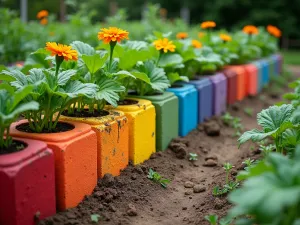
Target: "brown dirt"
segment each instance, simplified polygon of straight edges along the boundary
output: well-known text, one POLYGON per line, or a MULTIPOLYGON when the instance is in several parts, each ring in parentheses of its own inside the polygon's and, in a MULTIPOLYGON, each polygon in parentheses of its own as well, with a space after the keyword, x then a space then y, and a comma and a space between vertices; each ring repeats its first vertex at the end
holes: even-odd
MULTIPOLYGON (((211 195, 214 185, 223 185, 225 181, 225 173, 222 166, 225 162, 231 162, 235 167, 230 178, 233 179, 238 170, 243 169, 242 161, 248 158, 255 159, 259 157, 259 151, 249 149, 255 144, 249 143, 245 144, 238 150, 237 143, 237 137, 233 137, 234 129, 224 125, 218 117, 210 119, 210 123, 220 124, 220 136, 206 136, 204 125, 199 125, 198 129, 193 130, 187 137, 175 139, 170 146, 174 150, 168 149, 164 152, 159 152, 152 155, 151 159, 136 167, 130 166, 123 171, 120 176, 114 178, 108 175, 99 181, 92 195, 87 197, 78 207, 59 213, 55 216, 41 222, 40 225, 69 225, 78 224, 82 225, 95 224, 91 220, 91 214, 100 214, 99 224, 108 225, 154 225, 158 224, 169 225, 183 225, 188 224, 205 225, 209 224, 204 220, 204 215, 215 214, 222 218, 231 206, 224 197, 216 198, 211 195), (150 167, 166 178, 172 181, 166 189, 146 177, 150 167), (198 153, 198 160, 194 164, 188 160, 188 153, 198 153), (193 188, 185 187, 196 185, 199 193, 194 193, 193 188)), ((255 115, 264 108, 280 100, 271 97, 265 92, 256 97, 249 98, 228 108, 231 115, 240 117, 245 130, 257 128, 255 115), (253 117, 247 116, 243 109, 253 107, 253 117)))
POLYGON ((72 113, 70 114, 69 115, 67 110, 62 113, 62 115, 72 117, 100 117, 104 116, 109 115, 109 112, 104 110, 99 111, 95 109, 93 112, 91 112, 87 109, 83 109, 85 110, 79 111, 76 110, 72 113))
POLYGON ((19 141, 13 140, 11 145, 7 148, 1 149, 0 147, 0 155, 4 154, 8 154, 17 152, 22 150, 26 148, 27 146, 27 144, 23 142, 19 141))

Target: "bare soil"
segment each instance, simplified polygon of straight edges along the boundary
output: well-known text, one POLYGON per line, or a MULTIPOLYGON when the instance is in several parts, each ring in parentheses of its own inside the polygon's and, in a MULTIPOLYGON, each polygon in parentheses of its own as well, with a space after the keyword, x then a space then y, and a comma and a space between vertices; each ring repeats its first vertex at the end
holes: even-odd
MULTIPOLYGON (((166 151, 153 154, 149 160, 137 167, 129 166, 123 171, 119 177, 114 177, 107 175, 99 181, 92 195, 85 198, 79 206, 58 214, 39 223, 39 225, 79 225, 97 224, 91 221, 91 215, 96 214, 100 215, 99 224, 108 225, 154 225, 158 224, 169 225, 183 225, 187 224, 208 225, 203 216, 210 214, 216 214, 222 218, 231 206, 227 201, 226 197, 213 197, 212 190, 215 185, 223 185, 225 181, 225 173, 222 165, 226 162, 232 163, 235 167, 231 174, 232 180, 238 171, 243 169, 242 161, 248 158, 255 159, 261 157, 257 148, 253 143, 246 143, 238 150, 237 137, 233 137, 234 129, 224 125, 220 118, 215 117, 191 132, 186 137, 174 139, 166 151), (172 181, 165 190, 160 184, 146 178, 150 167, 164 177, 172 181), (193 163, 188 160, 190 153, 198 153, 198 160, 193 163), (213 136, 207 136, 207 127, 213 127, 213 136), (254 146, 254 150, 250 150, 251 146, 254 146)), ((230 114, 241 118, 245 130, 257 128, 256 114, 268 106, 280 101, 279 94, 275 96, 265 91, 256 97, 250 97, 228 108, 230 114), (245 108, 253 108, 253 116, 249 116, 244 112, 245 108)))

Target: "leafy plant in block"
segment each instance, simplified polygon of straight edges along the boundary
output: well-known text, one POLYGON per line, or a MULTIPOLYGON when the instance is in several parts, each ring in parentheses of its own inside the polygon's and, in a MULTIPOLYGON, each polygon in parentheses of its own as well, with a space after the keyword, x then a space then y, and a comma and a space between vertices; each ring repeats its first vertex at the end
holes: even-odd
POLYGON ((292 159, 277 153, 271 153, 268 157, 249 170, 248 176, 242 187, 232 192, 229 196, 229 201, 235 205, 229 212, 227 218, 237 218, 233 223, 237 225, 246 224, 263 224, 286 225, 295 225, 299 223, 300 215, 299 206, 300 208, 300 169, 299 165, 300 155, 300 146, 298 146, 295 151, 295 155, 292 159))
POLYGON ((257 123, 264 129, 260 130, 254 129, 250 131, 245 132, 238 140, 240 145, 244 143, 249 140, 251 140, 254 142, 258 142, 268 137, 274 139, 275 144, 277 152, 281 152, 285 149, 287 137, 293 135, 290 130, 299 131, 299 121, 293 121, 291 116, 294 110, 293 106, 289 104, 285 104, 280 106, 272 106, 264 110, 257 115, 257 123))
MULTIPOLYGON (((17 91, 7 83, 2 83, 0 86, 0 153, 5 150, 9 148, 12 144, 13 140, 9 132, 11 124, 17 120, 20 114, 30 110, 38 110, 39 106, 38 102, 33 101, 23 102, 22 100, 28 96, 31 92, 34 86, 24 86, 17 91)), ((5 75, 0 75, 1 79, 12 80, 12 78, 3 76, 5 75)))
POLYGON ((18 90, 24 89, 23 88, 28 85, 32 85, 34 87, 30 93, 24 100, 24 102, 28 102, 35 101, 39 103, 39 110, 35 111, 32 110, 26 111, 25 116, 29 124, 29 129, 33 132, 51 132, 55 131, 61 113, 68 107, 74 103, 79 99, 83 97, 94 98, 95 94, 98 89, 97 85, 90 83, 82 83, 81 81, 72 79, 77 74, 77 70, 70 69, 64 70, 60 68, 64 61, 74 60, 76 61, 78 56, 76 50, 69 46, 53 43, 46 43, 46 50, 51 52, 52 56, 55 56, 53 61, 54 67, 47 69, 36 68, 29 70, 29 74, 27 75, 17 70, 9 71, 5 70, 0 73, 10 77, 14 80, 9 83, 18 90))

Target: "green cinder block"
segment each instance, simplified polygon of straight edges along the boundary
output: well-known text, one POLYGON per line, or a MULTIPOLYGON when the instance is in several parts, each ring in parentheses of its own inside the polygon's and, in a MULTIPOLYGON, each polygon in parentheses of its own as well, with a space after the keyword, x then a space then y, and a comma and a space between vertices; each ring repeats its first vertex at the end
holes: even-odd
POLYGON ((170 142, 173 138, 178 137, 179 123, 179 114, 178 97, 173 94, 175 93, 167 92, 162 93, 164 94, 160 94, 149 96, 138 96, 139 98, 146 99, 152 102, 155 108, 156 112, 156 151, 162 151, 166 150, 170 142))

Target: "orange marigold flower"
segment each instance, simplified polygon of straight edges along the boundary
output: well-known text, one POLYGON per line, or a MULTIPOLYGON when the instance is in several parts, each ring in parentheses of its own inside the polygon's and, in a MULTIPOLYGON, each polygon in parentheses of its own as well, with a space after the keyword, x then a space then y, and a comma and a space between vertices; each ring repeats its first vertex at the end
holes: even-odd
POLYGON ((177 32, 176 38, 179 39, 186 39, 188 37, 188 33, 184 32, 179 32, 178 34, 177 32))
POLYGON ((45 25, 49 24, 48 23, 48 22, 47 18, 44 18, 40 20, 40 24, 45 25))
POLYGON ((204 29, 212 28, 216 27, 216 23, 213 21, 206 21, 201 23, 201 28, 204 29))
POLYGON ((231 36, 230 36, 226 34, 220 34, 221 41, 222 40, 225 42, 231 41, 232 40, 231 36))
POLYGON ((248 25, 244 27, 243 30, 244 33, 252 35, 250 34, 258 34, 259 32, 257 27, 253 25, 248 25))
POLYGON ((168 38, 162 38, 164 39, 160 39, 153 42, 154 45, 156 49, 160 51, 161 50, 165 53, 169 52, 167 51, 174 52, 176 47, 171 40, 170 42, 168 38))
POLYGON ((202 43, 197 40, 192 40, 192 42, 191 42, 193 47, 196 48, 201 48, 202 47, 202 43))
POLYGON ((201 38, 205 36, 205 33, 203 32, 199 32, 198 35, 199 38, 201 38))
POLYGON ((278 38, 281 37, 282 34, 280 28, 279 30, 276 26, 268 25, 267 27, 267 31, 272 35, 278 38))
POLYGON ((103 40, 105 44, 107 44, 111 42, 121 42, 121 40, 125 39, 129 39, 128 36, 129 34, 130 33, 125 30, 120 29, 116 27, 109 27, 108 29, 106 28, 102 28, 100 32, 98 32, 98 38, 99 40, 103 40))
POLYGON ((39 19, 41 19, 48 16, 49 14, 47 10, 42 10, 38 12, 37 17, 39 19))
POLYGON ((64 60, 68 61, 69 60, 78 60, 78 54, 76 50, 70 48, 72 48, 72 47, 67 45, 59 44, 58 44, 54 42, 47 42, 46 45, 45 49, 51 52, 51 56, 57 56, 64 57, 64 60))

